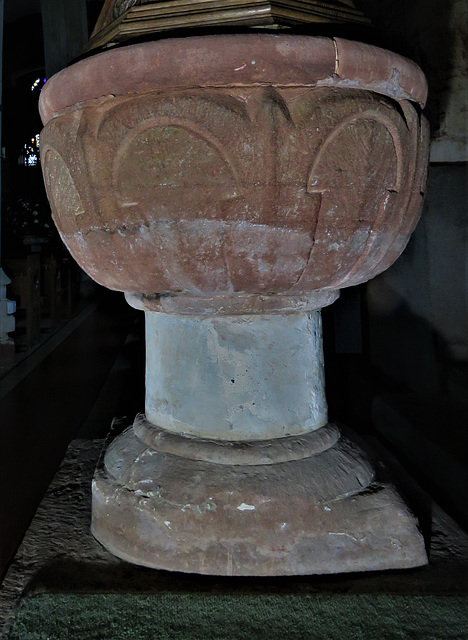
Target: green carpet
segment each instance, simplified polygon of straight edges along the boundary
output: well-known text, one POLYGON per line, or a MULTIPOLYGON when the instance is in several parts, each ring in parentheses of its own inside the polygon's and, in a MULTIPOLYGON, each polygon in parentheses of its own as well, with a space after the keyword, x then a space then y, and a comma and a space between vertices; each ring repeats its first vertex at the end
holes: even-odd
POLYGON ((249 594, 163 593, 158 595, 50 593, 35 593, 22 599, 9 640, 251 640, 257 638, 274 640, 468 640, 468 598, 456 596, 363 594, 309 594, 289 595, 249 594))

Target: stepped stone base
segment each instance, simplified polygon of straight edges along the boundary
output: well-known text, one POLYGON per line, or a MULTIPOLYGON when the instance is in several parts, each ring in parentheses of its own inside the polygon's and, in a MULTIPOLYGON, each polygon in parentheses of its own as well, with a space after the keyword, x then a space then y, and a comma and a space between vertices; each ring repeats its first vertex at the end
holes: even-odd
POLYGON ((224 446, 240 464, 227 464, 219 442, 166 434, 139 417, 134 424, 110 443, 97 468, 93 483, 92 533, 112 554, 136 564, 167 570, 219 575, 287 575, 322 574, 415 567, 428 563, 424 543, 415 519, 392 486, 378 482, 365 455, 332 424, 304 436, 252 443, 228 443, 224 446), (273 457, 283 462, 267 463, 265 453, 272 448, 273 457), (173 453, 181 451, 192 450, 191 459, 173 453), (298 460, 294 451, 307 453, 298 460), (145 442, 136 435, 135 431, 145 438, 145 442))

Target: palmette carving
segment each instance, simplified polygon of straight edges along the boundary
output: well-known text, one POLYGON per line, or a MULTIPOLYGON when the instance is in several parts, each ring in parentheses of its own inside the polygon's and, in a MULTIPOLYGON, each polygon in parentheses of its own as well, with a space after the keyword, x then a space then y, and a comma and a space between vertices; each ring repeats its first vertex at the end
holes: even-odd
POLYGON ((420 214, 427 156, 427 132, 415 108, 407 101, 398 103, 367 91, 351 89, 243 87, 152 92, 137 96, 111 97, 65 110, 50 121, 42 133, 41 144, 45 180, 57 226, 74 257, 95 280, 110 288, 147 294, 179 292, 195 295, 218 295, 236 292, 289 294, 359 284, 387 268, 401 252, 420 214))

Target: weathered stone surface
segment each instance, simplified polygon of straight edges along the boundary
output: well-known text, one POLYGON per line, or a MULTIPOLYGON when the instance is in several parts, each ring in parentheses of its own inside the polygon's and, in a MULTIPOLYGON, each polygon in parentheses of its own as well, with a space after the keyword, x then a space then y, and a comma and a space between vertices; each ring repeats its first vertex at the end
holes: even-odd
POLYGON ((150 423, 143 414, 138 414, 134 420, 133 429, 136 436, 151 449, 161 452, 180 456, 188 459, 228 465, 261 465, 274 464, 306 458, 326 450, 337 443, 341 433, 335 424, 328 424, 312 432, 298 436, 288 436, 266 440, 235 441, 229 440, 213 440, 176 434, 150 423))
POLYGON ((263 440, 307 433, 324 426, 327 422, 322 341, 322 327, 320 311, 308 313, 294 313, 282 316, 270 314, 210 317, 186 316, 146 312, 146 390, 145 413, 149 422, 169 431, 204 438, 232 441, 247 440, 263 440))
POLYGON ((129 428, 108 447, 102 465, 98 467, 93 483, 93 534, 115 555, 137 564, 171 570, 223 575, 299 575, 414 567, 427 563, 423 539, 418 532, 416 522, 392 487, 375 482, 373 469, 356 446, 343 438, 323 452, 301 460, 268 465, 220 465, 159 452, 144 445, 129 428))
POLYGON ((199 317, 225 315, 234 316, 241 315, 276 314, 305 313, 320 309, 333 303, 339 296, 339 290, 330 289, 326 290, 313 291, 300 295, 294 293, 276 294, 271 293, 261 294, 250 294, 232 293, 225 295, 210 295, 206 296, 196 295, 149 295, 130 293, 125 294, 127 302, 136 309, 153 312, 167 313, 179 315, 195 315, 199 317))
POLYGON ((397 100, 408 99, 424 106, 427 96, 427 82, 421 69, 412 61, 377 47, 336 38, 263 34, 227 35, 164 39, 120 48, 88 58, 58 73, 43 90, 39 106, 44 125, 58 112, 70 106, 100 97, 142 93, 157 89, 203 86, 243 85, 302 86, 314 86, 336 82, 389 95, 397 100))
POLYGON ((177 293, 208 295, 286 293, 290 295, 357 284, 387 268, 402 251, 421 211, 427 156, 427 125, 408 99, 421 100, 421 73, 412 63, 382 50, 341 40, 267 35, 197 38, 148 43, 95 56, 59 73, 42 89, 41 108, 46 126, 40 137, 45 180, 56 224, 74 257, 93 278, 109 288, 146 294, 177 293), (396 64, 400 72, 388 76, 396 64))

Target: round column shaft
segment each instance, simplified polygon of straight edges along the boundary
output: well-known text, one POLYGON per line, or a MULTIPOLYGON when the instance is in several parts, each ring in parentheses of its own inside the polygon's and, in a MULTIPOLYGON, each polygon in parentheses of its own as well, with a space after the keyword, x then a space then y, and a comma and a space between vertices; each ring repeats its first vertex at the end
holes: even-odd
POLYGON ((146 311, 147 362, 146 367, 146 417, 152 423, 170 431, 206 438, 232 441, 263 440, 307 433, 327 423, 327 406, 325 398, 321 319, 320 311, 282 315, 273 314, 207 317, 173 315, 146 311))

